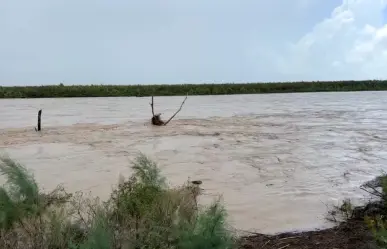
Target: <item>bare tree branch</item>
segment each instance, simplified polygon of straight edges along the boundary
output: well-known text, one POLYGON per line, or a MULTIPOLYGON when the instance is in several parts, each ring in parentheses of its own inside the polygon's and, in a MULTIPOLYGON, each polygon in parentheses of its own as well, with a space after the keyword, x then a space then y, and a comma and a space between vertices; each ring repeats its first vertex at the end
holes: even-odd
POLYGON ((372 195, 379 197, 383 197, 383 193, 382 193, 375 188, 368 186, 368 188, 369 188, 373 191, 368 190, 364 187, 360 187, 360 189, 372 195))
POLYGON ((154 117, 155 116, 154 111, 154 98, 153 95, 151 99, 152 101, 150 104, 152 112, 152 117, 154 117))
POLYGON ((167 125, 177 114, 178 113, 180 112, 188 96, 188 93, 187 95, 181 104, 179 109, 173 114, 169 120, 164 123, 164 125, 167 125))
POLYGON ((158 126, 164 125, 164 121, 162 121, 160 117, 161 115, 161 113, 157 114, 154 113, 154 97, 152 96, 151 100, 153 101, 150 103, 152 111, 152 118, 151 120, 153 125, 157 125, 158 126))
POLYGON ((178 110, 173 114, 169 120, 165 122, 161 120, 160 115, 161 117, 161 113, 157 114, 154 113, 154 98, 152 95, 150 106, 151 106, 152 114, 152 118, 151 120, 153 125, 161 126, 163 125, 167 125, 181 110, 188 96, 189 95, 187 95, 181 104, 178 110))

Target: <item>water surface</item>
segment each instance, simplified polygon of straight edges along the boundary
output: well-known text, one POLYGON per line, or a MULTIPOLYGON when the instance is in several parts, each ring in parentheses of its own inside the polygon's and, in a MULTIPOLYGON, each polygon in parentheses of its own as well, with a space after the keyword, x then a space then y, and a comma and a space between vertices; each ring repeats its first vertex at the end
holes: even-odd
MULTIPOLYGON (((359 185, 386 170, 387 108, 387 92, 340 92, 336 93, 310 93, 218 96, 189 96, 182 110, 167 127, 154 127, 148 124, 151 114, 149 98, 75 98, 53 99, 0 99, 0 150, 5 151, 32 170, 41 186, 49 190, 62 183, 69 191, 84 190, 107 199, 113 185, 117 183, 119 174, 130 176, 130 161, 141 150, 157 162, 172 186, 183 184, 187 179, 202 180, 205 193, 201 199, 202 203, 207 203, 218 194, 222 195, 229 214, 229 222, 238 229, 270 233, 294 230, 314 229, 328 226, 324 219, 328 205, 337 204, 344 198, 349 197, 361 202, 366 194, 359 189, 359 185), (42 108, 42 130, 40 134, 34 131, 37 111, 42 108)), ((178 108, 184 97, 155 97, 155 112, 161 112, 166 120, 178 108)))

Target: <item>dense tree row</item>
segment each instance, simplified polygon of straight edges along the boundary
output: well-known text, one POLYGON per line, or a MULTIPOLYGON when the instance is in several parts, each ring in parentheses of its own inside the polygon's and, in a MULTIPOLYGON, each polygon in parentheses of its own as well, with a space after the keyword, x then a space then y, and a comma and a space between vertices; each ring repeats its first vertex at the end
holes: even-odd
POLYGON ((370 91, 387 90, 387 81, 374 80, 370 81, 342 81, 320 82, 302 82, 280 83, 254 83, 232 84, 187 84, 165 85, 77 85, 65 86, 62 84, 58 85, 36 86, 24 86, 0 87, 0 98, 37 98, 60 97, 99 97, 122 96, 161 96, 184 95, 210 95, 233 94, 248 94, 271 93, 306 92, 339 91, 370 91))

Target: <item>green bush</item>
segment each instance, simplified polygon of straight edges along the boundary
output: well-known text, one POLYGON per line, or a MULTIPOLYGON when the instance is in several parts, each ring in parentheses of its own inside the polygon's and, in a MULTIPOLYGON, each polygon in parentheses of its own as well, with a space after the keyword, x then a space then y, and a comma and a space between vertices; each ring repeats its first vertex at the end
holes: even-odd
POLYGON ((371 230, 377 242, 381 249, 387 249, 387 215, 386 217, 387 211, 387 175, 384 174, 375 180, 376 184, 373 186, 367 186, 373 190, 368 192, 375 196, 380 198, 381 202, 382 210, 378 211, 377 215, 369 216, 367 215, 365 218, 366 223, 371 230))
POLYGON ((235 248, 235 236, 225 227, 226 212, 218 200, 208 207, 199 207, 197 203, 197 197, 200 193, 200 187, 189 182, 178 188, 169 189, 156 164, 141 154, 133 163, 134 174, 127 180, 122 181, 113 191, 109 199, 103 202, 96 198, 85 198, 82 193, 68 194, 60 187, 48 194, 42 194, 32 175, 21 165, 6 157, 0 157, 0 170, 7 180, 4 186, 0 188, 0 247, 5 249, 32 248, 62 249, 66 248, 77 249, 139 248, 144 249, 151 248, 170 249, 235 248))

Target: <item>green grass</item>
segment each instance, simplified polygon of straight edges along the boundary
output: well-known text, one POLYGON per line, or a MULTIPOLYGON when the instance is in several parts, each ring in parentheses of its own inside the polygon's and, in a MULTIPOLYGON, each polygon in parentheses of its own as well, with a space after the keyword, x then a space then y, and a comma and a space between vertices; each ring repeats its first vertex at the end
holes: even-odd
POLYGON ((196 199, 200 192, 199 186, 187 183, 177 188, 168 187, 156 164, 142 154, 137 157, 132 166, 134 173, 129 179, 120 182, 107 201, 101 201, 97 198, 86 198, 81 192, 68 195, 63 188, 59 187, 49 194, 43 194, 33 176, 21 165, 6 156, 0 157, 0 171, 7 181, 4 186, 0 188, 0 248, 5 249, 39 249, 107 249, 116 248, 129 249, 133 248, 150 249, 158 248, 163 249, 212 249, 236 248, 236 237, 227 229, 226 218, 226 211, 217 199, 212 205, 205 207, 198 207, 196 199))
POLYGON ((37 86, 26 86, 0 87, 0 98, 35 98, 70 97, 97 97, 140 96, 160 96, 195 95, 213 95, 236 94, 250 94, 273 93, 308 92, 345 91, 376 91, 387 90, 387 81, 377 80, 369 80, 367 81, 341 81, 319 82, 299 82, 277 83, 251 83, 229 84, 187 84, 165 85, 77 85, 65 86, 61 84, 57 85, 37 86))

